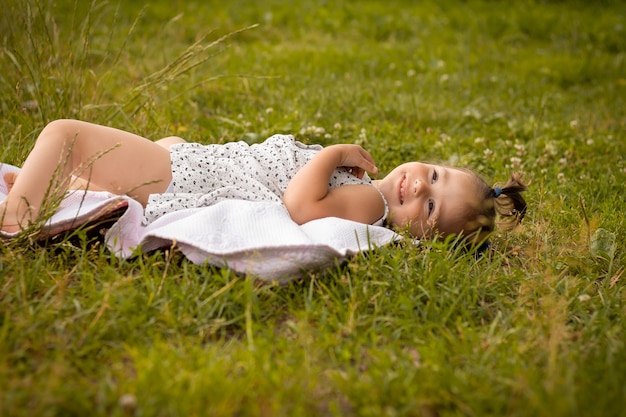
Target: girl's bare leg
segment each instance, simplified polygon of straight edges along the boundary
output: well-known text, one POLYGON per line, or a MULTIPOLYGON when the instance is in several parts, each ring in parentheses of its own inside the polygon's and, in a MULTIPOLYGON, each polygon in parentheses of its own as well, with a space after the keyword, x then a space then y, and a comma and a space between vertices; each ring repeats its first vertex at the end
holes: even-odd
POLYGON ((1 231, 12 232, 21 230, 37 219, 44 203, 44 197, 49 200, 61 197, 68 188, 73 175, 80 178, 93 188, 107 191, 117 194, 126 194, 145 205, 150 194, 165 192, 171 180, 170 158, 168 150, 152 141, 131 133, 112 128, 74 120, 58 120, 47 125, 39 136, 33 149, 27 158, 6 199, 0 206, 1 231))
MULTIPOLYGON (((107 191, 84 179, 73 176, 68 188, 71 190, 79 190, 102 191, 107 191)), ((186 140, 182 138, 174 136, 170 136, 156 141, 154 142, 168 150, 172 144, 179 143, 186 143, 186 140)), ((9 172, 4 175, 4 180, 7 185, 9 191, 11 190, 18 175, 18 172, 9 172)))

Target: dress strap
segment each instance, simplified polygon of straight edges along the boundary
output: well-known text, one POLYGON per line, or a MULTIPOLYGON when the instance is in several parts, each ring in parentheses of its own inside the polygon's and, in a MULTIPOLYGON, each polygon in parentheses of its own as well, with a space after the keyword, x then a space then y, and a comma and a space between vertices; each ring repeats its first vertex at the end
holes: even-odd
POLYGON ((385 197, 381 191, 376 187, 374 187, 379 193, 384 203, 384 213, 383 215, 380 219, 373 223, 374 226, 383 226, 385 225, 385 221, 388 215, 389 211, 389 209, 387 201, 385 197))

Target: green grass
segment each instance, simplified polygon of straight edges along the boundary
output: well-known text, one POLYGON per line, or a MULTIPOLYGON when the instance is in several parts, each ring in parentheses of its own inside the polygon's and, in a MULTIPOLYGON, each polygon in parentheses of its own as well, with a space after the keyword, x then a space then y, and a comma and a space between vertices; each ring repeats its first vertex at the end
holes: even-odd
POLYGON ((192 265, 175 249, 120 261, 84 232, 46 244, 0 241, 0 416, 195 416, 490 416, 618 416, 626 408, 626 317, 624 203, 626 171, 626 9, 621 2, 547 1, 313 1, 93 2, 9 0, 0 15, 0 160, 20 165, 46 122, 63 116, 121 127, 154 139, 173 134, 204 143, 262 139, 273 133, 296 133, 302 140, 321 143, 358 142, 369 148, 383 172, 406 160, 431 160, 470 166, 492 181, 504 181, 512 169, 522 170, 530 184, 528 218, 515 232, 495 235, 490 256, 477 260, 442 243, 382 248, 285 286, 264 285, 230 271, 192 265))

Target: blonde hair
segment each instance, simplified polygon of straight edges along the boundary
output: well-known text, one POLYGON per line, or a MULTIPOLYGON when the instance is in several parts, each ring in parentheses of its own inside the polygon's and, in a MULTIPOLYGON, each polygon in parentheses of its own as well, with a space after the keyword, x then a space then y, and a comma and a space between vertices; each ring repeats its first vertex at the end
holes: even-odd
POLYGON ((460 228, 464 242, 472 244, 481 244, 497 228, 504 230, 510 230, 516 227, 526 215, 527 205, 521 193, 527 190, 527 186, 521 180, 519 173, 513 172, 509 180, 502 186, 497 184, 493 187, 489 186, 484 179, 473 171, 462 169, 473 178, 476 189, 476 200, 468 203, 465 208, 460 228))

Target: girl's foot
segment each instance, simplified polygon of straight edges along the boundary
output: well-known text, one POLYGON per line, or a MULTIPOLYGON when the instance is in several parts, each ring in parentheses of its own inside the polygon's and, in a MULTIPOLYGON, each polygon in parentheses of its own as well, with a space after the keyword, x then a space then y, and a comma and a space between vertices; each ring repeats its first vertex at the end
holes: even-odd
POLYGON ((5 202, 0 202, 0 232, 11 234, 21 231, 22 229, 16 222, 12 222, 11 219, 7 218, 5 210, 6 206, 5 202))
MULTIPOLYGON (((16 224, 10 224, 10 221, 4 222, 5 212, 5 204, 0 202, 0 231, 11 234, 15 233, 20 231, 22 229, 16 224)), ((6 185, 7 193, 12 189, 14 183, 17 176, 17 172, 4 172, 3 179, 6 185)), ((6 197, 3 193, 2 197, 6 197)))
POLYGON ((4 174, 3 178, 5 183, 7 187, 7 191, 10 192, 14 184, 18 174, 17 172, 8 172, 4 174))

